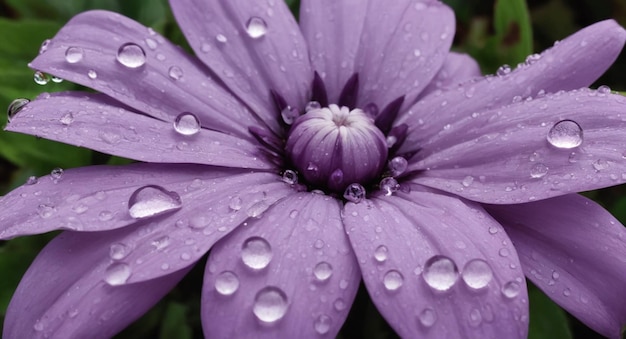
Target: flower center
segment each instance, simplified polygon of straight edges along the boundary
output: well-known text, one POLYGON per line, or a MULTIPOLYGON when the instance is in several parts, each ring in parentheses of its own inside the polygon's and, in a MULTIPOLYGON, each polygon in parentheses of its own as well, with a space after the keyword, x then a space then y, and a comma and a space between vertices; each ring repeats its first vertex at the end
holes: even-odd
POLYGON ((326 107, 312 109, 296 119, 291 127, 285 148, 291 162, 309 184, 327 189, 336 192, 343 192, 351 184, 358 184, 365 185, 374 179, 380 176, 385 167, 388 154, 388 148, 386 137, 376 125, 373 119, 360 109, 351 110, 347 107, 341 107, 331 104, 326 107))

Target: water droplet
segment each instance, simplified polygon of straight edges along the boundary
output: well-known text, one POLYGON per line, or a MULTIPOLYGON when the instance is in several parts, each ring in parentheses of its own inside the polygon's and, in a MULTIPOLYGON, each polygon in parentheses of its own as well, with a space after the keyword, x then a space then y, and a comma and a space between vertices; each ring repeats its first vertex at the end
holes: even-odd
POLYGON ((35 83, 40 85, 44 85, 48 84, 49 80, 50 80, 48 76, 44 73, 39 71, 36 71, 34 74, 33 78, 35 83))
POLYGON ((136 219, 151 217, 180 209, 182 206, 181 198, 176 192, 168 191, 162 187, 155 185, 148 185, 138 189, 133 193, 129 199, 128 206, 130 216, 136 219))
POLYGON ((531 178, 535 178, 536 179, 544 177, 548 172, 549 168, 545 165, 541 163, 538 163, 531 167, 530 174, 531 178))
POLYGON ((55 168, 51 171, 50 176, 51 180, 55 183, 57 183, 62 178, 64 171, 62 168, 55 168))
POLYGON ((313 268, 313 273, 316 279, 321 282, 326 281, 332 276, 333 272, 333 270, 332 265, 326 262, 320 262, 313 268))
POLYGON ((258 292, 255 297, 253 308, 254 315, 262 322, 271 324, 283 318, 288 308, 288 300, 286 294, 279 288, 272 286, 267 286, 258 292))
POLYGON ((54 76, 51 77, 52 82, 56 83, 60 83, 64 81, 62 80, 64 79, 54 76))
POLYGON ((128 246, 122 243, 115 243, 110 246, 110 250, 109 255, 110 253, 110 258, 114 260, 120 260, 127 256, 128 254, 128 250, 129 250, 128 246))
POLYGON ((26 182, 26 185, 34 185, 38 183, 38 178, 35 176, 29 176, 29 177, 26 182))
POLYGON ((176 132, 182 135, 189 136, 197 134, 201 130, 201 125, 200 121, 197 116, 191 113, 187 112, 183 112, 177 116, 174 122, 174 128, 176 132))
POLYGON ((313 110, 320 109, 322 108, 320 103, 316 101, 311 101, 310 103, 309 101, 305 107, 305 112, 308 112, 313 110))
POLYGON ((518 282, 514 281, 510 281, 506 283, 502 287, 501 291, 503 295, 507 298, 511 299, 517 297, 519 294, 521 290, 521 286, 518 282))
POLYGON ((105 272, 105 282, 112 286, 118 286, 124 284, 128 280, 131 275, 131 270, 130 266, 124 263, 115 263, 109 266, 108 266, 105 272))
POLYGON ((289 106, 286 106, 281 112, 281 116, 286 125, 292 125, 296 118, 298 118, 300 114, 298 110, 289 106))
POLYGON ((569 149, 577 147, 581 145, 583 141, 583 131, 581 127, 575 121, 571 120, 563 120, 556 123, 549 131, 547 137, 548 142, 553 146, 558 148, 569 149))
POLYGON ((602 85, 598 87, 597 90, 600 94, 610 94, 611 92, 611 88, 609 86, 605 85, 602 85))
POLYGON ((432 288, 438 291, 447 291, 455 285, 459 274, 457 266, 453 260, 443 255, 435 255, 426 261, 422 276, 425 282, 432 288))
POLYGON ((603 159, 600 159, 593 162, 592 165, 595 170, 598 171, 606 170, 610 165, 608 161, 603 159))
POLYGON ((51 41, 50 39, 47 39, 42 42, 42 43, 39 50, 39 54, 41 54, 45 52, 48 48, 51 41))
POLYGON ((377 247, 374 253, 374 256, 375 260, 381 263, 386 261, 388 256, 388 249, 386 246, 382 245, 381 245, 377 247))
POLYGON ((434 309, 427 307, 421 311, 418 317, 420 324, 425 327, 428 328, 432 327, 436 322, 437 320, 437 315, 434 309))
POLYGON ((323 335, 329 332, 331 328, 332 323, 332 319, 328 316, 324 314, 318 316, 314 322, 313 327, 314 325, 314 329, 318 334, 323 335))
POLYGON ((31 101, 28 99, 23 98, 19 98, 14 100, 9 104, 9 105, 7 109, 8 122, 11 122, 12 118, 16 116, 18 112, 19 112, 31 101))
POLYGON ((258 201, 252 205, 246 210, 246 214, 250 217, 255 218, 257 218, 261 217, 264 212, 271 206, 264 201, 258 201))
POLYGON ((41 320, 37 320, 35 324, 33 325, 33 329, 38 332, 40 332, 44 330, 44 325, 42 321, 41 320))
POLYGON ((112 219, 113 217, 113 213, 107 210, 106 210, 99 212, 98 219, 101 221, 107 221, 112 219))
POLYGON ((90 79, 95 80, 97 77, 97 72, 94 70, 89 70, 87 74, 90 79))
POLYGON ((398 271, 396 270, 391 270, 386 273, 385 274, 383 278, 383 284, 385 288, 389 291, 395 291, 399 289, 403 284, 404 282, 404 278, 402 274, 398 271))
POLYGON ((388 166, 392 176, 396 177, 402 174, 407 170, 408 166, 408 160, 403 157, 399 156, 391 159, 388 166))
POLYGON ((489 284, 493 277, 493 273, 489 264, 485 261, 481 259, 474 259, 466 263, 461 276, 466 285, 471 288, 476 290, 481 289, 485 287, 489 284))
POLYGON ((395 178, 391 177, 386 177, 381 180, 381 181, 379 185, 381 190, 384 192, 385 196, 391 196, 391 195, 399 190, 400 186, 398 182, 395 178))
POLYGON ((218 34, 216 37, 216 40, 221 43, 225 43, 229 40, 222 34, 218 34))
POLYGON ((273 256, 271 247, 269 243, 263 238, 259 237, 252 237, 247 239, 244 243, 242 247, 241 256, 243 263, 247 266, 253 269, 258 270, 262 269, 268 266, 273 256))
POLYGON ((566 297, 569 297, 571 294, 571 290, 569 288, 565 288, 563 291, 563 295, 566 297))
POLYGON ((482 321, 482 316, 479 310, 475 308, 471 310, 469 314, 469 324, 474 327, 479 326, 482 321))
POLYGON ((499 250, 499 255, 502 257, 508 257, 509 255, 509 250, 507 248, 503 248, 499 250))
POLYGON ((505 64, 499 67, 496 73, 499 76, 503 76, 507 75, 511 73, 511 68, 510 66, 505 64))
POLYGON ((119 47, 116 58, 119 63, 129 68, 138 68, 142 66, 146 63, 146 57, 145 52, 139 45, 132 43, 126 43, 119 47))
POLYGON ((344 192, 343 197, 350 202, 359 203, 364 199, 366 195, 366 191, 364 187, 361 185, 357 183, 353 183, 348 186, 344 192))
POLYGON ((84 54, 83 49, 79 47, 70 47, 66 50, 65 55, 65 59, 67 62, 72 64, 80 62, 83 58, 84 54))
POLYGON ((314 247, 317 249, 322 249, 324 247, 325 243, 322 239, 317 239, 314 243, 314 247))
POLYGON ((282 179, 285 183, 292 185, 294 185, 298 183, 298 177, 297 172, 296 172, 292 170, 285 170, 283 174, 282 179))
POLYGON ((48 205, 44 204, 40 204, 37 209, 37 211, 40 217, 46 219, 51 217, 56 211, 55 207, 53 206, 48 205))
POLYGON ((237 211, 241 209, 243 205, 242 199, 240 197, 236 196, 230 199, 229 208, 233 210, 233 211, 237 211))
POLYGON ((471 176, 466 176, 462 181, 462 185, 465 187, 469 187, 474 182, 474 178, 471 176))
POLYGON ((290 211, 289 216, 291 219, 295 219, 298 215, 299 214, 298 210, 293 209, 295 210, 290 211))
POLYGON ((226 296, 234 294, 239 288, 240 282, 236 274, 230 271, 224 271, 219 274, 216 278, 214 287, 216 291, 222 295, 226 296))
POLYGON ((256 39, 263 37, 267 32, 267 25, 265 21, 261 18, 257 17, 251 17, 246 24, 246 30, 248 34, 251 38, 256 39))
POLYGON ((177 66, 173 66, 169 68, 168 74, 171 79, 176 80, 180 80, 183 76, 183 72, 181 68, 177 66))
POLYGON ((151 245, 154 246, 155 250, 160 251, 161 251, 169 246, 171 242, 171 240, 169 236, 163 236, 156 239, 151 242, 151 245))
POLYGON ((336 311, 341 311, 345 309, 346 308, 346 304, 344 300, 341 298, 337 298, 333 303, 333 307, 334 307, 336 311))

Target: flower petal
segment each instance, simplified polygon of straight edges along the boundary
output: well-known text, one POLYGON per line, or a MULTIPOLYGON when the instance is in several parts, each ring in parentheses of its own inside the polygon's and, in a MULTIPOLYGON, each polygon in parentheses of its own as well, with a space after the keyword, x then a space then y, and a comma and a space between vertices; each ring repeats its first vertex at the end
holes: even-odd
MULTIPOLYGON (((252 136, 248 133, 248 126, 262 125, 263 121, 252 113, 214 80, 206 67, 153 31, 134 21, 116 13, 103 11, 89 11, 78 15, 71 19, 48 44, 46 51, 38 56, 30 65, 33 68, 94 89, 106 94, 139 111, 165 121, 172 122, 180 113, 189 112, 197 115, 206 127, 252 140, 252 136), (139 46, 145 55, 145 64, 134 68, 126 67, 116 59, 120 48, 128 42, 139 46)), ((139 65, 142 58, 138 49, 135 57, 132 61, 139 65)))
POLYGON ((218 77, 274 130, 278 130, 277 120, 278 115, 269 91, 274 90, 286 100, 288 105, 302 109, 307 101, 307 92, 313 79, 306 44, 289 9, 283 1, 256 1, 242 0, 220 1, 198 0, 171 0, 170 4, 177 20, 189 43, 201 60, 212 69, 218 77))
POLYGON ((526 338, 528 319, 527 290, 517 255, 502 227, 477 204, 442 195, 415 191, 409 194, 400 193, 396 196, 375 198, 358 204, 348 203, 345 208, 344 221, 349 237, 360 264, 366 286, 376 306, 400 337, 449 338, 463 336, 470 338, 526 338))
POLYGON ((404 95, 406 103, 412 103, 420 92, 425 88, 440 68, 451 45, 455 27, 454 15, 450 8, 440 2, 407 0, 390 2, 376 1, 357 1, 310 0, 302 2, 301 13, 302 29, 311 49, 311 60, 315 70, 322 76, 328 88, 330 102, 336 102, 339 94, 346 82, 354 73, 358 73, 362 86, 358 103, 360 107, 372 102, 378 105, 381 109, 394 100, 404 95))
POLYGON ((108 284, 124 278, 128 272, 123 265, 110 270, 112 261, 109 256, 109 246, 130 232, 132 227, 113 231, 93 233, 65 232, 59 235, 42 250, 22 279, 10 303, 4 324, 3 338, 107 338, 111 337, 131 323, 149 309, 183 278, 188 270, 182 270, 150 281, 124 286, 113 286, 108 284))
POLYGON ((618 221, 599 205, 588 199, 578 195, 574 194, 537 202, 514 205, 495 205, 485 207, 503 225, 515 244, 526 276, 556 302, 596 331, 608 337, 619 338, 621 329, 626 322, 626 293, 624 289, 626 285, 626 229, 618 221))
POLYGON ((415 162, 410 165, 411 170, 423 170, 414 180, 418 183, 456 194, 475 201, 502 204, 525 202, 615 185, 626 181, 626 161, 623 156, 626 149, 623 143, 626 124, 623 115, 626 99, 620 95, 609 94, 602 90, 581 89, 573 91, 547 95, 543 98, 526 101, 464 118, 445 129, 417 154, 415 162))
POLYGON ((44 94, 24 107, 11 121, 7 126, 7 130, 29 134, 136 160, 161 163, 190 163, 243 168, 268 169, 273 168, 265 154, 261 153, 259 146, 241 138, 202 128, 198 130, 191 124, 186 126, 182 133, 178 133, 173 123, 161 121, 132 111, 104 95, 79 92, 62 92, 64 93, 44 94))
POLYGON ((467 83, 457 90, 452 90, 441 93, 436 92, 420 101, 405 114, 397 119, 396 124, 408 124, 410 128, 407 138, 399 152, 412 152, 421 148, 447 125, 455 123, 470 116, 474 113, 510 104, 516 95, 521 98, 534 97, 542 91, 547 93, 581 88, 591 85, 617 58, 626 40, 626 31, 613 20, 606 20, 588 27, 578 32, 545 51, 539 56, 529 56, 529 61, 507 75, 494 77, 486 77, 480 81, 467 83))
POLYGON ((427 87, 420 94, 420 99, 435 91, 440 90, 452 89, 454 85, 459 85, 464 82, 481 77, 482 73, 478 64, 472 57, 466 54, 451 52, 447 56, 444 63, 439 71, 427 87))
POLYGON ((340 217, 340 204, 332 198, 312 193, 300 193, 282 201, 272 208, 260 219, 254 220, 222 240, 211 251, 205 275, 202 304, 202 314, 205 336, 210 337, 250 337, 252 332, 256 338, 285 338, 326 336, 335 337, 347 315, 359 285, 360 273, 344 232, 340 217))

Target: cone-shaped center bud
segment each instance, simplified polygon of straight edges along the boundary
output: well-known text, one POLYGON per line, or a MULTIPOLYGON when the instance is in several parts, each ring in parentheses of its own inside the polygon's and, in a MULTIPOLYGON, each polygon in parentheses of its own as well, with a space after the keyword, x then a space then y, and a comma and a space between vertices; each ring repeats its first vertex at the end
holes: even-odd
POLYGON ((332 104, 328 107, 311 110, 297 119, 292 126, 287 142, 286 150, 292 162, 307 182, 312 185, 335 192, 343 192, 348 185, 355 183, 365 185, 373 179, 379 177, 385 166, 388 152, 385 136, 375 125, 373 120, 360 109, 355 109, 351 111, 346 107, 342 107, 332 104))

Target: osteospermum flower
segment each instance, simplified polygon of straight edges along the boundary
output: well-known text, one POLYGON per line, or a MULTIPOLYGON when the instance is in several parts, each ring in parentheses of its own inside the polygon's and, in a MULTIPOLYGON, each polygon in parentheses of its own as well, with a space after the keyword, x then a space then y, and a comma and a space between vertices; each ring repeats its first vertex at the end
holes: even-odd
POLYGON ((196 57, 191 56, 150 29, 116 13, 96 11, 76 15, 52 40, 46 42, 30 67, 99 91, 44 94, 31 102, 14 102, 7 130, 31 134, 140 161, 124 167, 101 166, 73 169, 32 180, 1 199, 0 235, 3 239, 65 229, 42 251, 23 278, 9 306, 4 327, 4 338, 112 336, 146 311, 173 287, 208 251, 202 296, 202 323, 206 337, 333 337, 343 324, 362 279, 374 304, 400 337, 521 338, 527 335, 528 305, 525 275, 559 304, 599 333, 616 338, 626 320, 626 247, 624 227, 603 208, 576 193, 626 182, 624 98, 605 89, 585 89, 614 62, 626 39, 626 32, 611 20, 592 25, 513 69, 502 67, 496 76, 481 77, 473 59, 449 51, 454 31, 454 13, 439 1, 302 0, 299 26, 282 1, 175 0, 170 5, 196 57))

